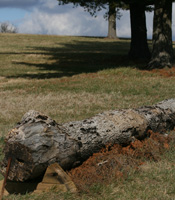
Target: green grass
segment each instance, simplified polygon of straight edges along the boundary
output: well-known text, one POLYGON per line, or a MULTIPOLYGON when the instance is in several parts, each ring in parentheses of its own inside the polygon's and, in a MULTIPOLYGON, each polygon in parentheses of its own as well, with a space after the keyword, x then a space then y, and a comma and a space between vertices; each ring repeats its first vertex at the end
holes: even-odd
MULTIPOLYGON (((24 113, 31 109, 40 111, 51 117, 60 123, 88 118, 100 112, 107 110, 125 108, 132 108, 147 105, 151 105, 165 99, 171 98, 175 98, 175 76, 167 77, 157 73, 140 70, 145 67, 146 63, 140 62, 129 61, 127 54, 130 44, 129 40, 119 40, 114 41, 101 38, 81 37, 70 37, 35 35, 9 34, 0 34, 0 137, 2 138, 1 147, 3 143, 3 138, 8 132, 20 120, 24 113)), ((152 169, 148 171, 144 170, 138 173, 132 172, 124 183, 115 181, 108 186, 98 185, 93 188, 90 194, 83 194, 76 196, 68 194, 60 194, 53 192, 39 196, 32 196, 28 194, 24 196, 11 196, 7 199, 54 199, 60 197, 60 199, 164 199, 175 199, 174 189, 175 185, 173 182, 175 177, 174 171, 174 155, 172 151, 172 158, 169 162, 167 157, 163 158, 164 160, 159 163, 148 163, 152 169)))

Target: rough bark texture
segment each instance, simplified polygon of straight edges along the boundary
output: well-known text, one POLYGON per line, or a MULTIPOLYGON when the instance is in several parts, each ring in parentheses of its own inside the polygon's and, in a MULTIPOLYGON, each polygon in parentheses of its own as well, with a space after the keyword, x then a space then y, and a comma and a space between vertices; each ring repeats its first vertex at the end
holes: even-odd
POLYGON ((154 17, 153 34, 153 48, 151 61, 149 63, 147 67, 149 69, 171 67, 173 59, 173 55, 172 38, 172 0, 165 0, 159 1, 161 0, 156 0, 155 3, 154 17))
POLYGON ((148 47, 147 38, 146 18, 145 15, 145 4, 141 3, 134 3, 130 4, 130 12, 131 30, 131 45, 129 53, 129 57, 133 59, 137 59, 146 60, 150 59, 150 52, 148 47))
POLYGON ((109 9, 108 24, 108 38, 113 39, 117 39, 116 28, 116 7, 111 4, 109 4, 109 9))
POLYGON ((104 112, 86 120, 71 122, 60 125, 50 118, 36 111, 30 111, 24 115, 20 123, 8 133, 4 150, 5 156, 1 168, 2 175, 3 173, 4 175, 7 164, 7 159, 12 156, 12 161, 9 176, 9 180, 18 181, 24 181, 35 178, 43 174, 48 165, 56 162, 65 170, 73 167, 85 160, 94 153, 98 151, 107 144, 112 144, 116 143, 123 144, 128 144, 136 138, 141 139, 147 137, 147 130, 150 129, 154 131, 164 133, 166 130, 173 129, 175 125, 175 99, 169 99, 153 106, 138 108, 140 109, 127 109, 104 112))

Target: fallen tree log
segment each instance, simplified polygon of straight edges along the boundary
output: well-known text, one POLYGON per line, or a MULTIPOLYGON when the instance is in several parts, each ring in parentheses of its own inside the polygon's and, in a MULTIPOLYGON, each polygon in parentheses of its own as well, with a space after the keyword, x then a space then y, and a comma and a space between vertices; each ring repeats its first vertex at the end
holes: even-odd
POLYGON ((147 137, 147 132, 149 129, 155 132, 165 133, 165 131, 174 129, 175 123, 175 99, 170 99, 161 102, 153 106, 148 106, 135 109, 125 109, 105 112, 88 119, 80 121, 71 122, 63 124, 58 124, 50 118, 36 111, 30 111, 23 116, 22 120, 18 123, 16 127, 9 132, 5 140, 5 144, 4 151, 5 155, 1 167, 1 172, 4 176, 8 158, 12 158, 11 166, 8 179, 14 181, 26 181, 41 176, 45 171, 48 165, 56 162, 65 170, 69 169, 81 163, 93 154, 93 153, 98 151, 107 144, 112 144, 116 143, 126 145, 133 141, 135 138, 140 139, 147 137))

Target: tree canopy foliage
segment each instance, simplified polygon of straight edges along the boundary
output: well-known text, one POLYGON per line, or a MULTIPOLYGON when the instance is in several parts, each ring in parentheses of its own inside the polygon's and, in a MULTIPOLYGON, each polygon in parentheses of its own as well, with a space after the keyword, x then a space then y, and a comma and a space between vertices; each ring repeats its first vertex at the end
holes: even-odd
MULTIPOLYGON (((97 0, 90 1, 74 0, 58 0, 59 4, 59 5, 63 5, 71 3, 76 7, 79 6, 83 7, 85 11, 89 12, 92 16, 96 16, 98 11, 102 11, 100 10, 105 9, 108 11, 106 12, 108 15, 109 11, 109 4, 114 7, 121 8, 125 8, 126 4, 125 5, 124 1, 120 1, 102 0, 103 1, 97 0)), ((120 17, 119 13, 117 16, 118 17, 120 17)))

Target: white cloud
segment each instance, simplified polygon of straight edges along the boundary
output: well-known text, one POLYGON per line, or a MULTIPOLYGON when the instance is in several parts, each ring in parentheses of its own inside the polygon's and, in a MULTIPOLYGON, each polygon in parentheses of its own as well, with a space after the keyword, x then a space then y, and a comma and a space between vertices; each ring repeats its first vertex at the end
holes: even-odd
POLYGON ((54 7, 58 7, 58 1, 56 0, 46 0, 48 1, 44 0, 40 0, 41 2, 42 7, 46 7, 48 9, 52 9, 52 10, 56 8, 54 7))
POLYGON ((117 33, 118 37, 131 37, 130 21, 130 16, 129 11, 121 11, 122 16, 119 21, 118 19, 117 22, 117 33))
POLYGON ((107 23, 103 17, 103 13, 102 13, 96 18, 91 17, 89 14, 84 12, 83 8, 79 7, 77 8, 73 8, 68 12, 62 13, 56 12, 58 13, 52 12, 54 13, 48 12, 48 13, 43 10, 37 9, 34 10, 30 15, 26 15, 22 22, 19 26, 19 32, 24 33, 29 33, 48 34, 69 35, 84 35, 88 36, 91 35, 102 36, 106 35, 107 27, 107 23))
MULTIPOLYGON (((62 6, 58 6, 58 1, 56 0, 15 0, 17 1, 11 0, 0 0, 0 7, 5 6, 19 7, 23 7, 24 9, 31 8, 27 15, 23 18, 21 23, 20 23, 18 28, 19 32, 23 33, 40 34, 46 34, 69 35, 74 35, 97 36, 106 36, 107 34, 108 25, 106 20, 103 17, 104 12, 99 12, 97 18, 92 17, 89 13, 84 12, 83 7, 73 8, 72 4, 62 6)), ((123 15, 121 19, 117 21, 117 35, 120 37, 129 37, 131 36, 129 11, 122 11, 123 15)), ((153 20, 153 13, 147 13, 147 28, 148 38, 152 38, 153 20)), ((175 24, 173 21, 173 36, 174 34, 175 24)), ((173 4, 173 14, 175 11, 175 7, 173 4)))
MULTIPOLYGON (((90 13, 84 12, 84 8, 80 7, 74 8, 70 5, 58 6, 58 2, 55 0, 40 0, 40 6, 35 8, 30 14, 31 15, 26 15, 22 22, 19 26, 19 32, 25 33, 38 34, 46 34, 69 35, 73 35, 96 36, 106 36, 107 34, 108 25, 107 21, 103 18, 104 12, 99 12, 96 19, 88 14, 90 13)), ((120 37, 129 37, 131 36, 129 11, 123 11, 122 13, 123 15, 120 20, 117 20, 117 35, 120 37)), ((149 26, 148 31, 149 38, 152 34, 152 30, 149 26)), ((149 19, 150 22, 150 16, 149 19)))
POLYGON ((153 13, 148 13, 146 14, 147 18, 147 35, 148 39, 152 39, 153 25, 153 13))
POLYGON ((175 22, 174 18, 175 8, 175 3, 173 3, 173 12, 172 17, 173 15, 172 19, 173 21, 172 28, 173 40, 175 40, 175 22))

